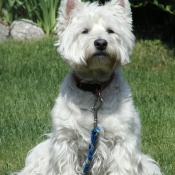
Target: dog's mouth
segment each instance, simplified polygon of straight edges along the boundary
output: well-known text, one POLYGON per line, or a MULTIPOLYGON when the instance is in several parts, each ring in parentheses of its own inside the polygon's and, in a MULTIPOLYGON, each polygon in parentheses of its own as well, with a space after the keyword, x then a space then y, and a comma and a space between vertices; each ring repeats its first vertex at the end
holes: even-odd
POLYGON ((107 55, 107 53, 105 52, 100 52, 102 51, 98 52, 97 52, 93 54, 93 57, 106 57, 107 55))

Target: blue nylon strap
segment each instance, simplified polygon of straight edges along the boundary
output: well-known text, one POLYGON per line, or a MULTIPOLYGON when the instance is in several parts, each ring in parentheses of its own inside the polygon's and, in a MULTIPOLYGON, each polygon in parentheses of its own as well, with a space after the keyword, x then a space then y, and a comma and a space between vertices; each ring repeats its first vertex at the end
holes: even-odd
POLYGON ((90 166, 93 159, 93 154, 94 156, 96 146, 98 141, 99 131, 100 133, 100 128, 97 126, 91 130, 91 143, 89 144, 89 148, 87 157, 86 161, 84 165, 83 172, 85 175, 89 170, 90 166))

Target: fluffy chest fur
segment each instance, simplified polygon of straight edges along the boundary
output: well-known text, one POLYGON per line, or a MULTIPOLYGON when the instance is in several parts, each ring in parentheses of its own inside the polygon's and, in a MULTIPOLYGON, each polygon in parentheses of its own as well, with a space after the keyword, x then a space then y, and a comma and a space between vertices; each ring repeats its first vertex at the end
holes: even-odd
MULTIPOLYGON (((116 71, 114 78, 110 85, 102 92, 101 96, 104 102, 102 107, 98 113, 98 124, 101 130, 100 133, 98 146, 94 158, 94 162, 92 170, 99 171, 97 164, 101 163, 101 171, 105 172, 106 170, 105 166, 108 166, 109 162, 113 162, 112 161, 111 157, 113 153, 113 149, 117 146, 124 146, 123 143, 131 138, 133 139, 133 144, 139 144, 138 135, 140 131, 140 122, 134 107, 133 104, 130 89, 127 84, 124 80, 120 71, 116 71)), ((57 99, 56 98, 56 103, 52 111, 54 138, 59 142, 67 142, 72 146, 72 151, 76 152, 78 159, 78 169, 82 169, 81 168, 86 159, 88 148, 90 141, 90 133, 93 126, 93 113, 92 109, 96 97, 90 92, 86 92, 81 90, 76 87, 75 82, 72 77, 72 73, 67 75, 67 76, 61 87, 60 93, 57 99)))

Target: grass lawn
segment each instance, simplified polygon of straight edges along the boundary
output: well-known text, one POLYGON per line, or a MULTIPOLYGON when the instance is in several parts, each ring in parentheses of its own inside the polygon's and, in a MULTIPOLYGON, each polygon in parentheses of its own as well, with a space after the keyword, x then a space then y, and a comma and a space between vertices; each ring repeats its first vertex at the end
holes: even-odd
MULTIPOLYGON (((53 46, 54 38, 47 38, 39 41, 32 41, 20 42, 8 41, 0 45, 0 133, 0 175, 7 175, 9 172, 21 169, 24 165, 24 162, 27 152, 38 143, 45 139, 44 134, 51 132, 51 123, 50 112, 53 106, 54 101, 57 96, 60 84, 65 75, 70 70, 57 54, 56 50, 53 46)), ((162 169, 166 175, 175 175, 175 85, 175 52, 167 48, 158 40, 153 41, 137 41, 131 60, 131 63, 125 67, 123 71, 126 79, 131 86, 136 107, 140 114, 142 125, 142 150, 156 159, 159 163, 162 169)))

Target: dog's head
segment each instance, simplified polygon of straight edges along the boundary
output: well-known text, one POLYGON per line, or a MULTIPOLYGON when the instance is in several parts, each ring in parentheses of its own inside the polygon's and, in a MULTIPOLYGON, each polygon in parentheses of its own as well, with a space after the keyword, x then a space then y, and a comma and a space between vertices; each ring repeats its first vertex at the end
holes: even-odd
POLYGON ((57 23, 57 25, 59 40, 56 44, 58 47, 58 51, 61 55, 63 59, 67 61, 70 66, 74 69, 78 70, 89 69, 87 70, 100 69, 106 71, 113 70, 122 65, 124 65, 129 62, 129 55, 131 54, 134 43, 134 36, 132 32, 132 20, 130 6, 128 0, 113 0, 107 3, 103 6, 100 6, 96 3, 84 3, 79 0, 62 0, 59 11, 59 17, 57 23))

